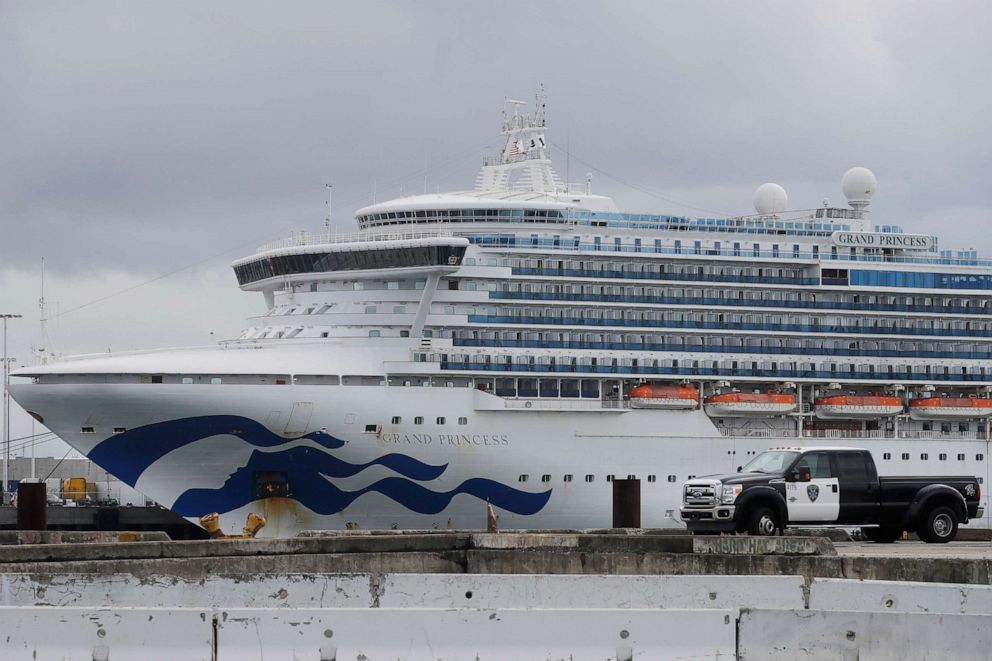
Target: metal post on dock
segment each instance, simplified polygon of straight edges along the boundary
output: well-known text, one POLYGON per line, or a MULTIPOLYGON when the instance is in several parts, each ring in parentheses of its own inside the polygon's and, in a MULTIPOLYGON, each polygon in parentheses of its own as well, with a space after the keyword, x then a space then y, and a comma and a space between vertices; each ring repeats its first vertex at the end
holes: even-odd
POLYGON ((20 319, 23 315, 8 313, 0 313, 0 317, 3 321, 3 408, 4 412, 3 435, 3 444, 4 448, 2 478, 2 505, 9 505, 11 500, 8 488, 9 472, 9 394, 8 390, 9 380, 9 361, 7 353, 7 323, 9 319, 20 319))

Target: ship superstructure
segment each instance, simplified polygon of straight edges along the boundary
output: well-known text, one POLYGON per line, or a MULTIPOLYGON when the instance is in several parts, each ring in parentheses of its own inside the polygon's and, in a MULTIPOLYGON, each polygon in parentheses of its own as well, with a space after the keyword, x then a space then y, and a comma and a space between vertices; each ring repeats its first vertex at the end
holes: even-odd
POLYGON ((869 448, 882 473, 988 475, 992 406, 992 261, 940 249, 937 238, 870 222, 867 209, 878 184, 868 170, 853 167, 842 179, 848 206, 789 211, 784 189, 765 183, 755 194, 756 214, 717 218, 621 213, 610 198, 562 181, 551 166, 543 95, 531 114, 517 102, 503 118, 504 149, 484 162, 474 190, 400 198, 359 209, 357 234, 299 233, 232 264, 242 290, 263 293, 265 308, 237 339, 215 347, 73 359, 18 371, 33 382, 14 387, 13 396, 54 431, 108 470, 188 518, 219 511, 232 529, 252 510, 271 517, 270 534, 320 527, 479 527, 490 502, 508 527, 585 527, 610 525, 612 481, 640 479, 645 526, 676 526, 681 483, 692 475, 731 470, 770 445, 817 443, 828 437, 869 448))

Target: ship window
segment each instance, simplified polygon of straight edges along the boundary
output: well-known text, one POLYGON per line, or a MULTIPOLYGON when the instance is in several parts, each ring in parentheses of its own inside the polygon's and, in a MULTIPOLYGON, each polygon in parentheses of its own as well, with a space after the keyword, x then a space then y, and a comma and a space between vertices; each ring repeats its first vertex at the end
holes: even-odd
POLYGON ((447 424, 446 423, 446 418, 444 417, 437 417, 436 420, 436 424, 441 425, 447 424))
POLYGON ((398 290, 399 288, 399 282, 397 281, 387 281, 387 289, 392 290, 398 290))
POLYGON ((961 453, 957 455, 957 460, 960 461, 964 461, 965 459, 966 458, 964 453, 961 453))
POLYGON ((920 458, 922 460, 928 460, 928 453, 921 453, 920 458))
POLYGON ((160 384, 164 381, 162 375, 152 375, 151 378, 151 383, 156 384, 160 384))
POLYGON ((116 434, 124 433, 128 430, 124 427, 114 427, 113 429, 113 433, 116 434))
POLYGON ((883 460, 890 460, 891 458, 891 453, 884 453, 883 456, 883 460))
POLYGON ((551 475, 549 474, 546 474, 542 475, 541 480, 544 483, 549 483, 551 479, 551 475))
POLYGON ((976 461, 983 461, 984 459, 984 454, 979 453, 981 454, 976 454, 976 461))
POLYGON ((945 453, 941 453, 937 456, 940 461, 944 461, 947 460, 947 454, 945 453))
POLYGON ((647 480, 649 483, 653 483, 656 482, 656 475, 648 475, 647 480))
POLYGON ((461 425, 466 425, 467 423, 467 417, 459 417, 458 420, 458 424, 461 425))
POLYGON ((211 377, 210 379, 210 383, 213 384, 221 384, 222 382, 222 378, 220 377, 211 377))
POLYGON ((901 458, 903 460, 909 460, 909 453, 902 453, 901 458))
POLYGON ((523 483, 528 481, 528 475, 526 474, 520 474, 517 481, 523 483))
POLYGON ((416 416, 414 419, 414 424, 417 425, 422 425, 424 422, 424 418, 421 416, 416 416))
POLYGON ((401 416, 393 416, 391 420, 391 424, 400 424, 402 420, 401 416))
POLYGON ((378 426, 375 424, 366 424, 364 430, 367 433, 376 433, 378 430, 378 426))
POLYGON ((376 306, 372 305, 374 306, 365 306, 364 311, 364 312, 368 314, 372 313, 376 313, 376 306))
POLYGON ((585 482, 590 483, 594 481, 594 475, 588 473, 585 477, 585 482))
POLYGON ((565 474, 563 477, 563 481, 566 482, 570 482, 574 479, 572 474, 565 474))
POLYGON ((193 382, 193 378, 191 377, 182 377, 181 383, 184 384, 192 384, 193 382))
POLYGON ((325 332, 322 332, 320 336, 322 338, 328 338, 329 336, 329 332, 325 332))
POLYGON ((668 475, 666 480, 670 483, 673 483, 677 481, 677 479, 676 475, 668 475))
POLYGON ((615 476, 613 474, 609 474, 605 477, 608 482, 612 482, 613 481, 615 476))
POLYGON ((92 426, 82 426, 80 430, 80 433, 88 434, 92 434, 95 433, 95 428, 92 426))
POLYGON ((371 337, 380 337, 382 333, 378 330, 371 330, 369 331, 368 332, 368 336, 371 337))

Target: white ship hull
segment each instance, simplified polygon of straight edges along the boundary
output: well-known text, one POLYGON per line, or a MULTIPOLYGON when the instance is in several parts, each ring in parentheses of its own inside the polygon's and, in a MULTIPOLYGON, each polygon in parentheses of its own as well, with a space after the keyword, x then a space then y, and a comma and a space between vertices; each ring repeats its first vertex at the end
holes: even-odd
MULTIPOLYGON (((305 529, 380 528, 484 528, 487 500, 493 502, 503 528, 605 528, 612 524, 612 477, 641 479, 642 524, 647 527, 677 527, 682 484, 689 476, 731 471, 774 444, 822 444, 820 439, 725 436, 702 411, 673 411, 615 408, 507 408, 500 398, 468 388, 193 385, 59 385, 25 384, 12 387, 18 403, 44 416, 45 424, 76 448, 153 499, 195 522, 203 514, 218 511, 225 532, 239 533, 249 512, 259 512, 269 520, 262 536, 288 536, 305 529), (252 489, 252 474, 285 471, 291 491, 289 498, 258 498, 252 489), (108 420, 129 431, 109 437, 80 433, 80 421, 108 420), (192 442, 177 445, 175 435, 126 438, 171 423, 192 431, 192 442), (307 420, 293 420, 294 409, 311 409, 307 420), (327 438, 341 440, 340 447, 328 447, 327 438), (157 451, 149 451, 149 443, 165 444, 157 451), (387 424, 396 416, 403 424, 387 424), (421 416, 425 424, 409 424, 421 416), (364 432, 367 423, 378 431, 364 432)), ((966 455, 967 461, 899 462, 897 472, 987 475, 987 464, 970 461, 978 454, 989 455, 989 441, 974 439, 947 440, 863 439, 856 443, 871 450, 885 470, 881 455, 911 449, 914 460, 924 451, 966 455)))

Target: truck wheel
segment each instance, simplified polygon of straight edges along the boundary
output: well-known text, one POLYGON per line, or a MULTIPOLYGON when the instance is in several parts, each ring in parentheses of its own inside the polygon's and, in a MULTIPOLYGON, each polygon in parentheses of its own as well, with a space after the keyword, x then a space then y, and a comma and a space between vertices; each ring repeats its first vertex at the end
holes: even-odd
POLYGON ((862 528, 862 533, 867 540, 877 543, 892 543, 901 538, 903 532, 901 528, 885 527, 878 527, 874 528, 862 528))
POLYGON ((938 506, 933 508, 925 515, 917 532, 922 540, 929 543, 947 543, 956 537, 958 526, 957 516, 952 508, 945 506, 938 506))
POLYGON ((772 536, 779 530, 781 526, 777 516, 773 510, 767 507, 757 507, 750 512, 747 518, 747 530, 750 535, 757 536, 772 536))

